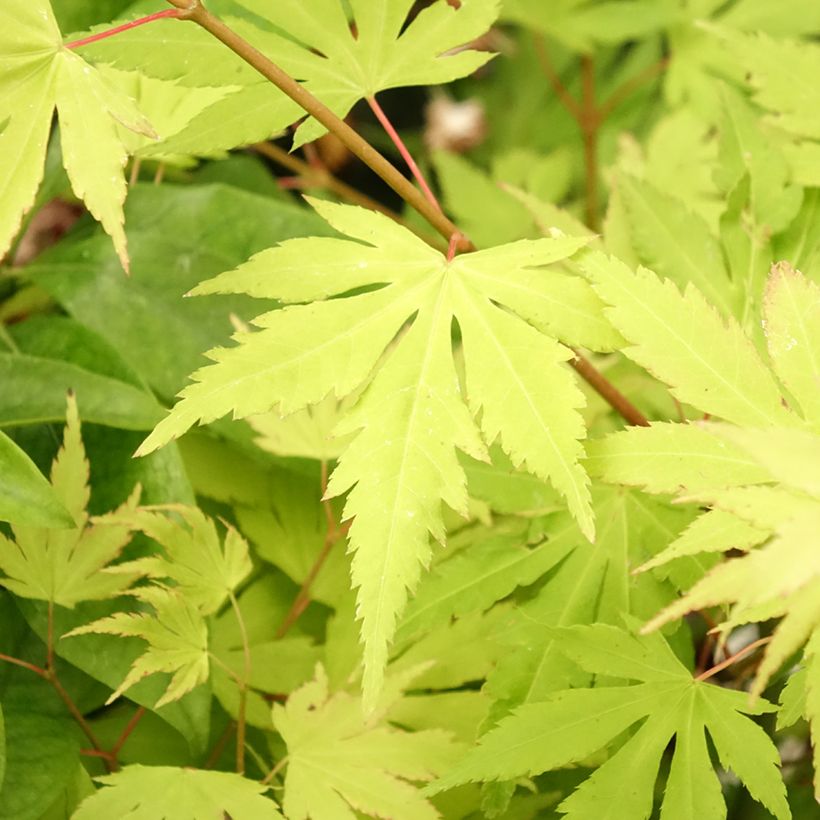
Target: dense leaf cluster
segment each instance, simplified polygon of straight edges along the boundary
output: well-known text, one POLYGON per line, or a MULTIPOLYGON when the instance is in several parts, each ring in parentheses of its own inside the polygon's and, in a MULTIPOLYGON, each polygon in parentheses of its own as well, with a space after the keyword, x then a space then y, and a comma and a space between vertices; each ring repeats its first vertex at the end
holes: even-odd
POLYGON ((276 0, 216 0, 162 9, 153 0, 29 0, 0 7, 0 819, 77 818, 388 820, 806 818, 818 816, 820 730, 820 12, 814 0, 276 0), (442 244, 420 217, 353 173, 341 117, 398 163, 406 160, 460 230, 442 244), (299 84, 289 96, 259 75, 259 53, 299 84), (449 151, 431 137, 435 107, 453 133, 449 151), (464 131, 464 104, 487 116, 464 131), (225 30, 259 52, 225 48, 225 30), (403 126, 396 134, 375 95, 403 126))

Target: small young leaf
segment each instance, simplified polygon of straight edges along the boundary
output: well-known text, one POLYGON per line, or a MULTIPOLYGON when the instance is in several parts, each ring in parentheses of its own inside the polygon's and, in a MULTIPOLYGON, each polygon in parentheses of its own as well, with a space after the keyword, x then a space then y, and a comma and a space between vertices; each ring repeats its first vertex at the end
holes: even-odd
POLYGON ((292 694, 285 705, 274 705, 273 722, 287 744, 288 759, 283 806, 289 820, 307 820, 311 818, 353 818, 353 809, 375 817, 389 817, 395 820, 436 820, 438 813, 407 780, 429 780, 451 764, 459 750, 445 732, 435 730, 405 733, 384 725, 375 725, 364 721, 360 700, 343 693, 329 695, 325 672, 318 666, 316 679, 292 694))
POLYGON ((163 546, 168 557, 150 556, 131 563, 128 567, 136 567, 150 577, 171 579, 187 600, 199 608, 206 615, 216 612, 235 589, 252 570, 246 542, 234 528, 228 527, 222 547, 215 524, 198 509, 179 505, 168 505, 162 507, 138 509, 129 514, 118 515, 114 518, 134 530, 140 530, 163 546), (180 524, 164 512, 180 515, 187 526, 180 524))
POLYGON ((265 796, 266 787, 233 773, 164 766, 129 765, 114 774, 96 778, 104 787, 86 799, 72 816, 74 820, 96 820, 103 817, 125 820, 138 820, 149 817, 158 820, 204 820, 204 818, 229 816, 234 820, 283 820, 273 800, 265 796))
POLYGON ((777 385, 737 323, 730 318, 727 324, 694 286, 688 284, 683 294, 670 280, 663 281, 643 267, 635 274, 624 264, 600 254, 586 256, 581 264, 605 302, 612 306, 606 313, 614 325, 631 344, 624 352, 670 386, 674 395, 681 401, 737 424, 763 427, 777 425, 790 426, 799 425, 799 419, 783 407, 777 385))
POLYGON ((137 588, 130 594, 153 608, 154 613, 118 613, 72 630, 66 637, 93 633, 140 637, 148 643, 148 649, 134 663, 125 679, 107 701, 110 703, 143 678, 159 672, 172 673, 172 678, 165 692, 155 705, 155 709, 178 699, 208 678, 208 629, 200 611, 180 593, 157 586, 137 588))
MULTIPOLYGON (((79 602, 109 598, 121 594, 135 579, 140 572, 116 570, 108 566, 118 556, 131 539, 131 530, 126 524, 90 523, 86 510, 90 493, 88 485, 89 467, 82 442, 76 400, 71 395, 68 400, 67 419, 63 445, 52 466, 51 481, 54 494, 74 520, 72 529, 45 529, 16 523, 12 525, 14 541, 0 534, 0 569, 5 575, 0 584, 20 596, 73 607, 79 602)), ((138 488, 118 512, 124 516, 137 505, 139 493, 138 488)))
POLYGON ((806 419, 814 425, 820 428, 820 288, 785 261, 773 266, 765 294, 765 335, 775 371, 783 383, 797 401, 806 419))

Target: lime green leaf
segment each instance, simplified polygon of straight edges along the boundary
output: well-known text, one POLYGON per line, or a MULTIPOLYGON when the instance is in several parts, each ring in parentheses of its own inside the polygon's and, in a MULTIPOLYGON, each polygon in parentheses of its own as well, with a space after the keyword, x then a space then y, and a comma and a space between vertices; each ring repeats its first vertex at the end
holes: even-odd
POLYGON ((820 91, 812 79, 820 70, 820 47, 814 43, 789 41, 774 38, 762 33, 744 35, 722 31, 719 35, 726 43, 733 57, 744 69, 749 82, 755 91, 755 102, 775 115, 774 120, 779 128, 784 129, 797 136, 806 136, 820 138, 820 91))
POLYGON ((182 594, 206 615, 216 612, 252 570, 247 544, 237 531, 229 526, 222 546, 215 524, 198 509, 179 505, 167 505, 161 507, 141 508, 128 514, 111 516, 116 521, 121 522, 133 530, 140 530, 163 546, 167 557, 152 556, 130 563, 128 567, 138 567, 142 573, 153 578, 166 578, 171 579, 182 594), (185 524, 176 521, 164 512, 180 515, 185 524))
POLYGON ((674 494, 686 490, 693 493, 729 486, 746 485, 769 482, 773 477, 757 460, 700 426, 657 422, 646 428, 635 427, 612 434, 603 439, 588 442, 585 465, 591 475, 609 482, 641 487, 652 493, 674 494))
MULTIPOLYGON (((754 112, 739 94, 724 88, 722 92, 724 109, 721 130, 721 148, 716 180, 725 194, 729 194, 747 173, 750 180, 749 204, 755 232, 759 233, 762 241, 787 227, 796 215, 802 201, 802 193, 798 187, 788 185, 789 171, 785 158, 769 134, 764 133, 754 112)), ((756 294, 758 282, 746 283, 745 290, 748 299, 756 294)))
POLYGON ((123 172, 128 153, 117 135, 117 122, 148 135, 153 133, 132 100, 106 83, 97 70, 62 45, 61 35, 47 0, 34 0, 24 9, 7 9, 0 11, 0 62, 4 76, 0 107, 0 122, 8 121, 0 134, 0 239, 0 256, 7 251, 25 213, 31 208, 43 171, 46 146, 55 105, 59 115, 64 163, 74 191, 112 238, 123 267, 128 270, 128 263, 123 212, 126 188, 123 172))
POLYGON ((611 815, 613 803, 618 806, 618 820, 645 820, 652 811, 654 781, 663 753, 673 736, 676 740, 670 782, 663 800, 663 816, 686 818, 692 805, 708 807, 710 816, 725 817, 725 810, 716 774, 712 770, 704 730, 711 736, 723 765, 737 774, 753 796, 778 818, 791 818, 778 768, 778 751, 765 732, 746 716, 774 710, 768 703, 750 707, 745 695, 693 680, 660 635, 652 643, 604 625, 565 628, 555 631, 561 648, 587 671, 606 675, 615 674, 642 681, 636 685, 562 691, 551 695, 543 702, 522 706, 480 739, 479 745, 427 791, 435 792, 467 782, 526 776, 576 763, 608 745, 631 725, 645 719, 641 728, 558 808, 573 819, 611 815), (636 782, 635 770, 642 772, 636 782))
POLYGON ((263 450, 282 456, 293 456, 328 461, 337 459, 352 440, 352 436, 340 437, 334 435, 333 431, 343 414, 351 405, 350 400, 339 402, 334 396, 330 395, 320 403, 283 417, 274 412, 249 417, 248 422, 258 435, 254 442, 263 450))
POLYGON ((504 5, 504 18, 529 26, 553 36, 575 50, 588 52, 595 43, 612 43, 639 38, 676 21, 680 14, 675 4, 656 0, 621 0, 610 2, 585 2, 581 0, 563 0, 550 4, 549 9, 539 0, 507 0, 504 5))
POLYGON ((599 530, 596 545, 589 545, 564 511, 553 516, 545 522, 546 548, 554 552, 559 561, 533 598, 516 609, 508 627, 498 638, 509 648, 499 658, 488 679, 487 689, 497 701, 496 715, 506 713, 511 707, 542 700, 551 693, 569 686, 586 685, 589 678, 559 650, 560 645, 550 627, 567 626, 595 621, 622 625, 623 613, 628 611, 640 617, 648 617, 673 596, 673 590, 650 575, 630 577, 630 571, 668 544, 692 515, 685 510, 676 510, 636 492, 625 492, 619 488, 598 487, 594 491, 595 511, 599 530))
POLYGON ((820 427, 820 288, 784 261, 772 267, 765 298, 765 333, 775 372, 797 401, 806 419, 815 425, 820 427))
POLYGON ((816 541, 820 526, 820 504, 816 507, 781 524, 774 536, 765 546, 737 559, 717 566, 680 600, 673 603, 646 625, 645 630, 649 631, 690 611, 726 602, 734 602, 741 608, 757 606, 786 596, 800 589, 820 575, 820 561, 815 550, 807 550, 806 545, 816 541))
POLYGON ((233 773, 161 766, 129 765, 117 773, 96 778, 104 787, 85 800, 73 816, 74 820, 95 820, 101 817, 119 818, 126 820, 151 817, 157 820, 201 820, 206 817, 229 816, 234 820, 282 820, 273 800, 265 796, 266 787, 233 773))
POLYGON ((800 491, 820 499, 820 474, 817 469, 820 462, 820 436, 805 430, 785 429, 758 430, 711 423, 710 428, 715 434, 748 452, 784 487, 800 491))
POLYGON ((518 586, 524 586, 535 582, 564 558, 567 552, 548 540, 532 546, 526 544, 522 532, 506 535, 501 534, 483 538, 475 538, 467 549, 461 550, 452 557, 437 564, 432 572, 424 578, 400 623, 396 638, 398 644, 412 636, 428 633, 447 624, 452 616, 461 616, 472 611, 488 609, 492 604, 506 597, 518 586))
MULTIPOLYGON (((263 0, 241 0, 241 5, 276 29, 264 31, 241 19, 230 19, 230 26, 304 85, 339 116, 344 118, 356 102, 390 88, 445 83, 471 73, 492 58, 489 53, 460 48, 486 32, 498 15, 498 0, 468 0, 457 9, 440 0, 422 11, 405 27, 410 5, 406 0, 387 0, 378 4, 354 1, 352 6, 355 35, 341 0, 289 0, 273 5, 263 0)), ((178 134, 153 150, 187 153, 229 148, 266 138, 287 128, 304 114, 301 108, 255 75, 240 91, 213 105, 178 134), (254 110, 253 123, 248 123, 247 110, 254 110)), ((299 127, 294 141, 297 146, 321 136, 325 129, 311 118, 299 127)), ((237 73, 230 78, 239 83, 245 78, 237 73)), ((194 66, 182 66, 186 74, 194 66)))
POLYGON ((284 810, 289 820, 306 820, 310 818, 354 818, 354 808, 370 816, 394 818, 398 820, 433 820, 440 815, 407 780, 430 780, 454 760, 458 750, 445 733, 437 730, 408 733, 363 720, 360 700, 344 693, 329 695, 325 672, 318 666, 316 679, 292 694, 285 705, 274 705, 273 721, 288 747, 288 766, 285 781, 284 810))
POLYGON ((693 405, 706 412, 738 424, 764 427, 775 425, 794 426, 800 420, 783 407, 777 385, 737 323, 729 317, 727 324, 690 283, 682 294, 671 281, 662 281, 650 271, 641 267, 636 274, 615 259, 596 254, 587 256, 581 264, 592 280, 598 292, 611 307, 606 313, 615 326, 631 344, 625 351, 628 356, 668 384, 679 401, 693 405))
POLYGON ((32 527, 69 527, 73 525, 73 519, 64 508, 50 485, 31 460, 5 433, 0 432, 0 520, 15 521, 21 525, 32 527))
POLYGON ((732 314, 733 298, 730 279, 723 263, 719 245, 702 218, 688 210, 683 203, 657 190, 648 183, 624 174, 619 180, 618 189, 626 208, 630 223, 634 245, 644 263, 682 288, 691 283, 706 296, 708 300, 726 316, 732 314))
POLYGON ((637 571, 645 571, 662 565, 677 558, 694 555, 705 552, 724 552, 735 549, 746 551, 766 540, 771 534, 767 531, 753 526, 735 515, 719 509, 713 509, 699 516, 671 545, 640 567, 637 571))
MULTIPOLYGON (((90 524, 86 509, 89 498, 88 476, 89 470, 82 441, 76 401, 70 396, 63 445, 52 466, 51 482, 55 495, 73 518, 72 529, 49 529, 13 524, 14 541, 0 534, 0 568, 5 576, 0 583, 17 595, 73 607, 81 601, 103 599, 116 596, 126 589, 139 574, 135 571, 119 571, 107 566, 116 558, 131 539, 131 532, 127 524, 90 524)), ((123 514, 136 505, 139 493, 138 489, 120 510, 123 514)))
POLYGON ((594 528, 589 491, 589 480, 578 461, 583 451, 578 441, 584 436, 583 422, 577 410, 585 403, 569 372, 559 365, 572 356, 570 351, 469 290, 459 291, 456 309, 464 341, 469 403, 475 417, 480 415, 482 431, 487 442, 499 441, 517 468, 524 466, 528 471, 553 484, 567 500, 570 509, 587 538, 594 540, 594 528))
POLYGON ((172 678, 165 692, 155 704, 155 708, 179 699, 196 686, 205 682, 208 676, 208 630, 199 609, 187 600, 182 593, 156 586, 136 588, 131 593, 134 597, 152 607, 155 613, 118 613, 72 630, 66 637, 94 633, 138 637, 148 642, 148 649, 136 659, 125 679, 108 699, 110 703, 143 678, 159 672, 172 673, 172 678))
POLYGON ((578 463, 584 429, 578 409, 584 401, 563 363, 571 353, 529 325, 511 303, 512 314, 495 307, 474 286, 474 278, 500 267, 511 275, 535 267, 547 281, 552 273, 547 266, 567 257, 584 242, 568 238, 531 240, 457 257, 451 261, 381 214, 319 201, 312 204, 335 229, 354 239, 291 240, 260 254, 238 269, 200 287, 197 292, 245 291, 289 302, 337 296, 268 313, 254 321, 261 331, 237 334, 238 347, 210 353, 216 364, 198 371, 176 407, 139 448, 142 455, 186 431, 195 421, 210 421, 230 411, 238 418, 273 409, 285 415, 321 401, 331 393, 340 399, 363 390, 356 406, 337 424, 336 435, 357 434, 343 454, 328 486, 331 497, 351 490, 343 516, 355 519, 350 530, 353 584, 359 589, 359 608, 365 645, 365 701, 373 703, 397 618, 431 555, 430 537, 444 541, 441 501, 463 515, 467 511, 466 479, 455 449, 482 460, 496 437, 513 462, 550 481, 564 495, 588 537, 593 533, 586 477, 578 463), (469 404, 462 398, 453 355, 452 326, 454 317, 463 330, 469 404), (494 383, 485 376, 487 355, 500 364, 494 383), (470 412, 482 414, 483 442, 470 412), (381 288, 357 294, 356 288, 383 284, 381 288), (499 393, 513 397, 512 404, 495 401, 499 393))

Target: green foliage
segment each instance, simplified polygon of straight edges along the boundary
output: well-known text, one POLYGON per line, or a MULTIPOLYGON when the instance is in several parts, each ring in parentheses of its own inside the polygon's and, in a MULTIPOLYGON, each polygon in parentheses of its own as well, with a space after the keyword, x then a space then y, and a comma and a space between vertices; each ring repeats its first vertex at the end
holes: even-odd
POLYGON ((279 0, 209 0, 206 5, 154 0, 34 0, 0 9, 0 772, 0 820, 131 818, 546 820, 813 819, 820 790, 820 129, 818 89, 820 14, 815 0, 279 0), (399 204, 423 180, 431 224, 399 204), (363 159, 400 199, 359 168, 363 159), (296 82, 273 87, 278 68, 296 82))
POLYGON ((128 154, 117 132, 117 122, 151 137, 155 133, 130 98, 112 88, 94 68, 63 46, 61 35, 48 0, 35 0, 22 9, 6 9, 0 16, 0 65, 4 73, 3 100, 0 117, 5 124, 0 136, 0 174, 3 180, 3 205, 0 214, 0 254, 6 252, 19 228, 22 218, 32 205, 41 179, 51 121, 56 107, 61 123, 62 154, 73 190, 112 238, 123 267, 129 269, 122 209, 126 194, 126 185, 123 173, 128 154))
POLYGON ((191 820, 227 813, 235 820, 274 820, 281 817, 270 802, 261 796, 265 789, 234 774, 223 772, 194 770, 170 767, 149 767, 134 765, 125 768, 117 774, 97 778, 105 787, 85 800, 72 816, 78 820, 89 820, 102 816, 125 818, 151 817, 160 820, 175 818, 191 820))

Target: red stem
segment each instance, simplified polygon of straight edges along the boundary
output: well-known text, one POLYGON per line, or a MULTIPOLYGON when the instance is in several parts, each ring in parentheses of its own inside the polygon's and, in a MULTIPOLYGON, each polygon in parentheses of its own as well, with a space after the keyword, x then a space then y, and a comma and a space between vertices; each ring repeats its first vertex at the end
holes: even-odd
POLYGON ((179 9, 174 8, 161 11, 149 15, 81 39, 64 44, 64 47, 68 49, 75 49, 105 39, 123 32, 155 21, 160 19, 173 18, 179 18, 182 13, 179 9))
POLYGON ((374 97, 369 97, 366 101, 394 144, 420 186, 429 203, 441 212, 440 204, 430 188, 412 156, 396 130, 374 97))

